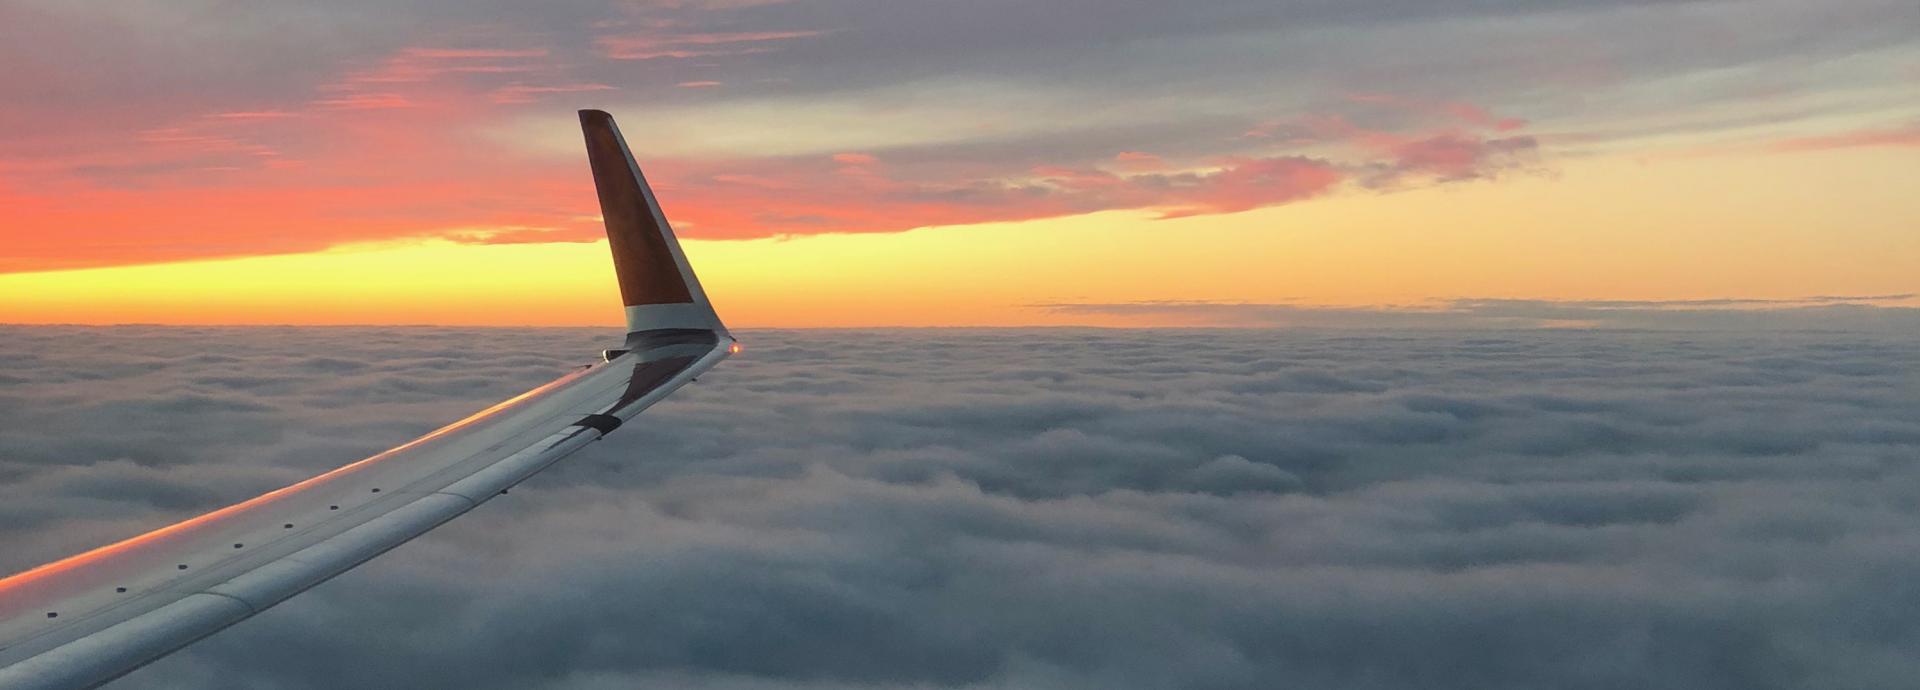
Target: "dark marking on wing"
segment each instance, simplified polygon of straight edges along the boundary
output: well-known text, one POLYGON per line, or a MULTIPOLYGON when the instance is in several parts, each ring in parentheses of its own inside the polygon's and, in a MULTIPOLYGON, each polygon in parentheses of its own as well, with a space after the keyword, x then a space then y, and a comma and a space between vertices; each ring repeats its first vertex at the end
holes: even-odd
POLYGON ((589 414, 573 424, 572 426, 591 428, 600 432, 603 436, 612 432, 621 426, 622 422, 621 418, 603 414, 589 414))
POLYGON ((639 363, 635 364, 627 389, 619 401, 613 407, 614 411, 626 407, 655 390, 696 361, 695 357, 683 356, 639 363))

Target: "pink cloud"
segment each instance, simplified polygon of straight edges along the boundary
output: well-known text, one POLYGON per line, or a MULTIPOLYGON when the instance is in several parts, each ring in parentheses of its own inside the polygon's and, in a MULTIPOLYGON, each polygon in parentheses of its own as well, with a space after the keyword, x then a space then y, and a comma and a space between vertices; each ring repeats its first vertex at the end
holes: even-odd
POLYGON ((546 57, 549 51, 543 49, 512 50, 508 49, 461 49, 439 48, 417 48, 405 48, 400 54, 406 57, 441 60, 452 59, 461 60, 476 59, 524 58, 546 57))
POLYGON ((537 101, 541 96, 553 94, 590 92, 616 90, 613 86, 596 83, 571 83, 544 85, 513 84, 495 89, 489 94, 489 101, 500 104, 517 104, 537 101))
MULTIPOLYGON (((490 100, 496 103, 522 103, 534 101, 542 94, 608 89, 606 85, 577 83, 558 78, 559 67, 545 48, 467 47, 418 46, 402 48, 365 67, 352 70, 320 88, 314 105, 339 110, 379 110, 417 107, 419 99, 444 97, 451 91, 464 92, 490 86, 490 100), (429 91, 443 92, 428 96, 429 91)), ((475 30, 448 36, 445 40, 456 43, 524 41, 517 37, 475 30)))
POLYGON ((661 40, 674 45, 715 45, 774 41, 819 36, 825 32, 808 31, 718 32, 681 34, 664 37, 661 40))
POLYGON ((721 162, 663 161, 656 165, 659 192, 677 218, 685 220, 692 236, 723 239, 823 233, 895 232, 918 227, 1029 220, 1112 210, 1143 210, 1168 218, 1238 212, 1312 198, 1334 190, 1345 176, 1331 163, 1299 157, 1231 159, 1216 169, 1174 174, 1118 174, 1087 167, 1041 166, 1021 175, 947 176, 927 177, 888 173, 860 162, 871 158, 839 155, 824 162, 854 166, 834 175, 803 159, 721 162), (754 166, 756 174, 727 174, 715 169, 754 166))
POLYGON ((385 93, 355 93, 332 98, 317 99, 313 104, 327 108, 351 110, 372 110, 410 108, 415 106, 414 102, 403 94, 389 92, 385 93))
POLYGON ((1504 166, 1514 157, 1534 151, 1538 147, 1535 138, 1525 136, 1486 138, 1454 134, 1440 134, 1419 138, 1393 141, 1385 147, 1392 160, 1394 173, 1398 175, 1431 175, 1442 180, 1462 180, 1488 176, 1504 166))
POLYGON ((1776 142, 1771 148, 1785 152, 1800 152, 1865 147, 1920 147, 1920 123, 1903 127, 1861 130, 1830 135, 1795 138, 1776 142))
POLYGON ((352 85, 414 83, 431 81, 447 75, 470 74, 508 74, 532 72, 545 63, 549 52, 543 49, 475 49, 413 47, 401 49, 372 67, 347 74, 334 88, 344 88, 352 85))
POLYGON ((1113 157, 1115 166, 1125 171, 1136 172, 1146 172, 1167 170, 1170 166, 1162 159, 1154 154, 1134 151, 1124 151, 1117 154, 1113 157))
MULTIPOLYGON (((148 130, 139 133, 138 142, 148 145, 148 152, 164 155, 187 156, 206 158, 229 154, 265 158, 277 157, 279 152, 265 145, 243 141, 235 136, 210 132, 204 129, 183 126, 148 130)), ((203 167, 230 167, 228 166, 208 165, 203 167)))
POLYGON ((1328 162, 1298 157, 1237 159, 1215 173, 1179 176, 1151 176, 1151 179, 1170 181, 1168 198, 1156 204, 1167 218, 1239 212, 1311 198, 1328 192, 1343 180, 1344 174, 1328 162))
POLYGON ((279 110, 265 110, 263 111, 240 111, 216 113, 208 117, 226 120, 274 120, 297 117, 298 113, 279 110))
POLYGON ((1264 123, 1249 131, 1249 136, 1299 148, 1314 147, 1351 150, 1358 155, 1351 165, 1366 172, 1362 181, 1370 187, 1395 187, 1418 181, 1454 181, 1494 177, 1504 170, 1529 163, 1540 148, 1537 138, 1510 131, 1523 121, 1493 116, 1485 110, 1459 102, 1408 102, 1383 96, 1353 96, 1348 99, 1369 104, 1386 104, 1421 116, 1409 130, 1401 131, 1362 126, 1345 114, 1324 114, 1264 123), (1488 132, 1507 133, 1498 137, 1488 132))
POLYGON ((604 57, 621 60, 646 60, 662 58, 681 58, 762 53, 777 50, 780 43, 802 38, 816 37, 826 33, 821 31, 706 32, 676 33, 655 30, 641 33, 605 35, 596 39, 594 43, 604 57))
POLYGON ((1482 106, 1463 101, 1449 100, 1430 100, 1380 93, 1353 93, 1346 96, 1350 102, 1374 105, 1441 118, 1478 128, 1503 132, 1518 130, 1526 126, 1527 122, 1523 119, 1497 116, 1482 106))

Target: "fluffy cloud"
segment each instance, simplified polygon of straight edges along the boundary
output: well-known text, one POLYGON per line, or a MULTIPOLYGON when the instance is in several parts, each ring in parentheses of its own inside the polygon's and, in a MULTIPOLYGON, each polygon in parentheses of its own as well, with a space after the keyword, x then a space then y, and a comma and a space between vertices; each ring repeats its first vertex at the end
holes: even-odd
MULTIPOLYGON (((935 331, 747 333, 749 350, 641 419, 485 508, 295 600, 125 679, 127 687, 304 688, 376 686, 820 688, 1209 687, 1888 687, 1912 677, 1920 522, 1910 498, 1920 486, 1920 350, 1910 338, 1858 333, 1259 331, 935 331)), ((0 557, 10 569, 180 517, 381 448, 553 375, 612 336, 590 331, 398 329, 7 329, 1 330, 0 473, 0 557)))

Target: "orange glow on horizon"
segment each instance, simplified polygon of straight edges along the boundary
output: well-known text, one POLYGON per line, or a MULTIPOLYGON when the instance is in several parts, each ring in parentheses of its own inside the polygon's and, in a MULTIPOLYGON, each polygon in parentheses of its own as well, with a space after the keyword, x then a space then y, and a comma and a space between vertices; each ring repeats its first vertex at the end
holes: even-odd
MULTIPOLYGON (((1909 227, 1916 201, 1897 180, 1911 179, 1915 161, 1895 150, 1851 149, 1822 152, 1645 160, 1619 157, 1570 161, 1557 176, 1532 176, 1382 194, 1359 192, 1238 214, 1158 220, 1148 213, 1111 212, 1052 219, 887 233, 685 243, 690 258, 723 317, 734 327, 1157 325, 1149 319, 1053 312, 1044 305, 1185 300, 1322 305, 1409 305, 1456 297, 1539 299, 1677 299, 1907 293, 1920 287, 1920 235, 1909 227), (1737 197, 1702 194, 1702 185, 1743 190, 1737 197), (1835 243, 1829 227, 1847 226, 1849 241, 1835 243), (1827 171, 1817 181, 1806 177, 1807 165, 1827 171)), ((616 326, 621 315, 605 243, 477 245, 417 240, 345 245, 322 252, 55 272, 0 274, 0 323, 385 324, 616 326)))

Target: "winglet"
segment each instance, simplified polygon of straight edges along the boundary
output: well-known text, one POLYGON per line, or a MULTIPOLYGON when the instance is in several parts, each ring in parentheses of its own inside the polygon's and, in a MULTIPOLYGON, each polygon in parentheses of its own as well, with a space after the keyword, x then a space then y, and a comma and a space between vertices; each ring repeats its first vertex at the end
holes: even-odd
POLYGON ((707 330, 723 336, 727 333, 709 302, 654 195, 647 184, 610 114, 597 110, 581 110, 579 114, 626 313, 629 335, 664 330, 707 330))

